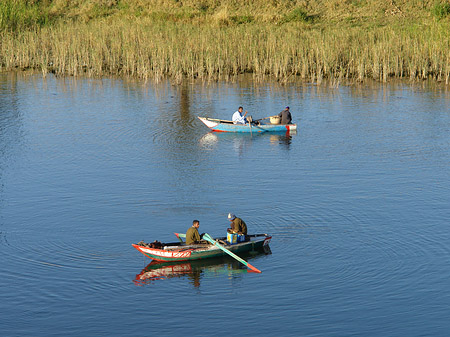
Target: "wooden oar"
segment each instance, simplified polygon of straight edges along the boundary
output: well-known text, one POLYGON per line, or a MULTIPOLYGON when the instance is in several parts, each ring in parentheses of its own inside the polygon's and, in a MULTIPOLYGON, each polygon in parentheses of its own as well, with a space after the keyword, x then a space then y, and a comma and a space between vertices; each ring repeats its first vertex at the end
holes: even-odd
POLYGON ((202 238, 207 241, 224 251, 224 252, 228 254, 255 272, 260 273, 262 272, 256 268, 249 263, 244 260, 229 250, 225 248, 213 239, 212 238, 209 234, 205 233, 202 238))
POLYGON ((250 115, 247 119, 249 124, 251 136, 252 136, 252 125, 251 127, 252 119, 250 115))
POLYGON ((268 235, 264 233, 265 234, 259 234, 247 235, 247 237, 257 237, 266 236, 264 237, 268 236, 268 235))
POLYGON ((211 121, 215 121, 220 122, 229 123, 233 124, 233 121, 218 119, 216 119, 207 117, 205 118, 211 121))
POLYGON ((272 117, 276 117, 278 115, 273 115, 275 116, 271 116, 259 119, 258 119, 253 122, 258 122, 262 120, 268 119, 272 117))

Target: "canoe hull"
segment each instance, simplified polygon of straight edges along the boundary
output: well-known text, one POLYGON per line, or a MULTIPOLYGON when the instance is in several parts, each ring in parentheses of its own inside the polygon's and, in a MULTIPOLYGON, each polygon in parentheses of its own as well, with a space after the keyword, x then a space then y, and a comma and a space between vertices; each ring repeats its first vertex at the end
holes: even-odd
MULTIPOLYGON (((172 249, 168 246, 163 249, 150 248, 136 244, 132 244, 133 247, 143 254, 151 259, 159 261, 190 261, 218 257, 226 255, 221 249, 213 245, 202 245, 180 246, 178 248, 172 249)), ((259 237, 253 238, 249 241, 232 245, 223 246, 234 253, 248 252, 261 249, 270 243, 271 236, 265 236, 263 237, 259 237)))
POLYGON ((226 132, 249 133, 277 132, 294 132, 298 129, 296 124, 285 124, 287 125, 279 124, 265 124, 253 125, 250 127, 247 123, 246 125, 240 124, 234 124, 229 121, 214 119, 203 117, 198 117, 203 123, 213 131, 218 132, 226 132))

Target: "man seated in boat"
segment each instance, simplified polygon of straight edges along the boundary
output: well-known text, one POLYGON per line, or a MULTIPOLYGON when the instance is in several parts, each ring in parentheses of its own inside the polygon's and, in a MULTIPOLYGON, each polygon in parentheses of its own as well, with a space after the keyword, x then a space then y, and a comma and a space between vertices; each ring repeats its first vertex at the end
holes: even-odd
POLYGON ((187 231, 186 234, 186 245, 190 245, 198 243, 202 243, 201 237, 198 231, 199 225, 199 221, 194 219, 193 224, 187 231))
POLYGON ((236 112, 235 111, 232 117, 232 120, 234 124, 245 124, 247 123, 247 119, 245 117, 247 113, 247 110, 242 116, 243 111, 243 107, 241 105, 236 112))
POLYGON ((227 231, 229 233, 245 235, 247 241, 247 226, 245 222, 240 218, 229 212, 228 217, 228 218, 231 223, 231 228, 228 228, 227 231))
POLYGON ((292 124, 292 117, 289 108, 289 106, 286 106, 284 110, 279 113, 278 116, 281 117, 281 124, 292 124))

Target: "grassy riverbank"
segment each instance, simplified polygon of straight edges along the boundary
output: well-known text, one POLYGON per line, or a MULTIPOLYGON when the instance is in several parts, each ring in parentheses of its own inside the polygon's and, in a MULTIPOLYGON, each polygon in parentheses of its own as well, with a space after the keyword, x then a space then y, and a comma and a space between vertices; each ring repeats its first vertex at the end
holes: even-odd
POLYGON ((393 78, 406 78, 414 80, 430 79, 450 84, 450 3, 443 1, 324 0, 320 1, 267 1, 257 0, 249 2, 228 0, 181 1, 171 0, 150 1, 138 0, 75 0, 33 1, 3 0, 0 4, 0 66, 2 70, 32 69, 64 75, 84 75, 92 76, 115 75, 157 79, 168 76, 180 82, 182 78, 225 79, 244 73, 252 73, 255 79, 274 78, 281 81, 300 80, 312 80, 319 83, 325 79, 338 82, 343 79, 363 80, 368 78, 383 81, 393 78))

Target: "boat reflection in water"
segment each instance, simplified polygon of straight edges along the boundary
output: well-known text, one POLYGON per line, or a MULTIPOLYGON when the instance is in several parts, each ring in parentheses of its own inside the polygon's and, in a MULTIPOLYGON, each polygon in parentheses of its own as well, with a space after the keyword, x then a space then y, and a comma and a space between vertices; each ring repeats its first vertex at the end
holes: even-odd
POLYGON ((210 150, 214 149, 219 141, 232 143, 234 148, 239 154, 243 154, 248 149, 256 142, 263 142, 269 139, 270 145, 280 145, 289 150, 292 139, 297 133, 296 131, 286 132, 271 132, 252 134, 254 135, 239 133, 226 133, 210 131, 199 139, 199 145, 205 149, 210 150))
MULTIPOLYGON (((186 277, 194 287, 199 287, 201 278, 206 275, 220 275, 227 274, 231 276, 240 273, 252 272, 244 265, 230 257, 224 256, 225 257, 191 261, 177 262, 163 262, 154 260, 143 269, 135 278, 133 282, 139 286, 148 285, 158 281, 173 278, 181 278, 186 277)), ((248 261, 257 256, 271 254, 270 247, 266 245, 260 250, 238 255, 242 258, 248 261)))

